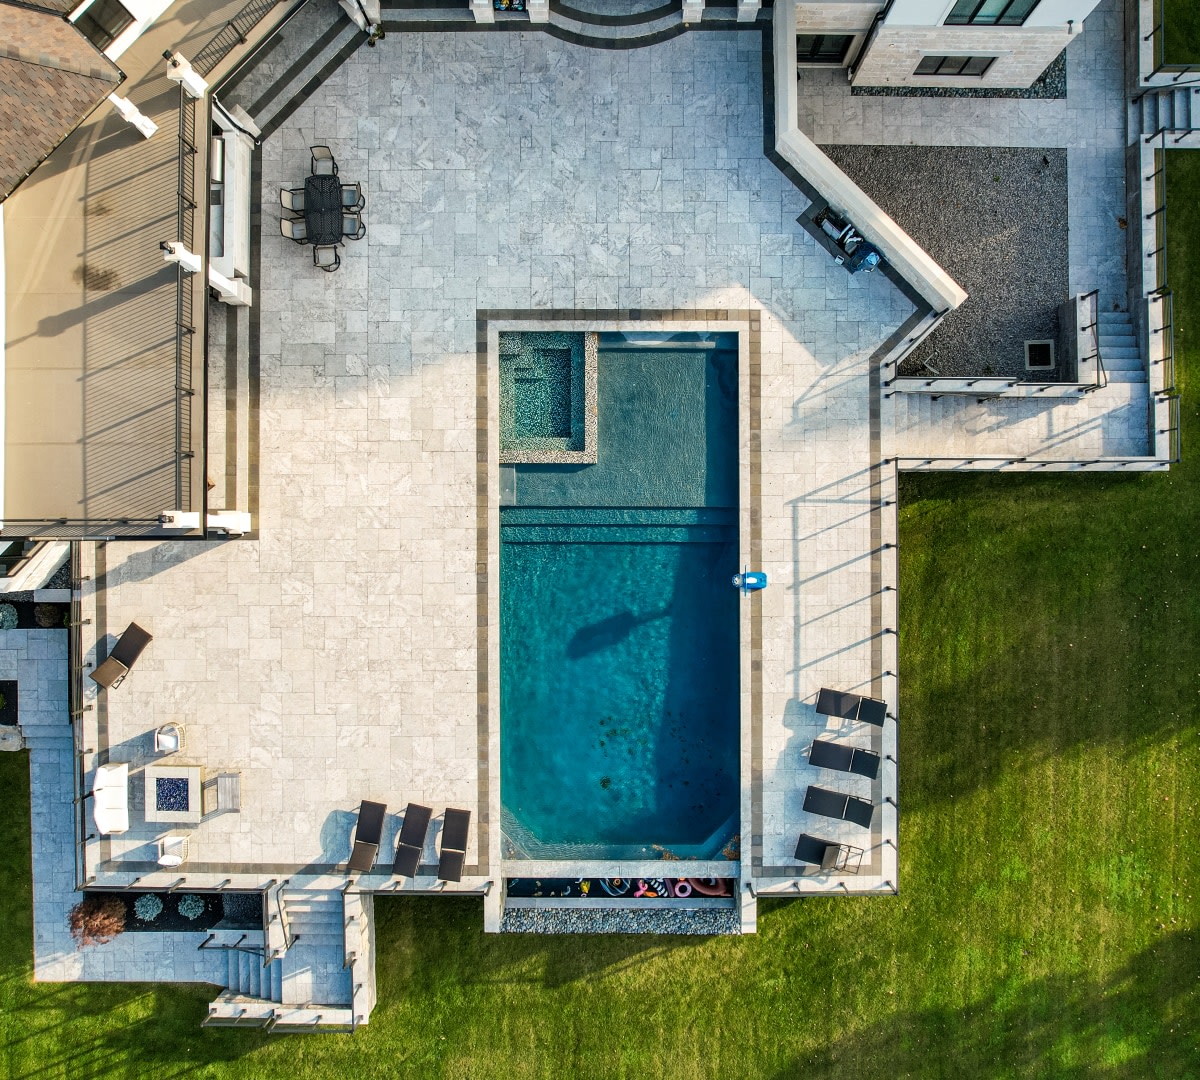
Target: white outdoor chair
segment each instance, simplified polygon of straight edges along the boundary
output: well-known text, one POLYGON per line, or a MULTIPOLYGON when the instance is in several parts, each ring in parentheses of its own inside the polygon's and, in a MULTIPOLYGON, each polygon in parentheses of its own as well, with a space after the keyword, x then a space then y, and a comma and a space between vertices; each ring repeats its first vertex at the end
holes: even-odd
POLYGON ((327 272, 335 272, 340 266, 340 258, 335 244, 328 246, 315 246, 313 250, 314 264, 327 272))
POLYGON ((325 174, 334 175, 338 174, 338 168, 335 160, 329 148, 323 145, 310 146, 311 162, 311 171, 313 175, 320 175, 325 174))
POLYGON ((128 828, 128 763, 101 765, 97 767, 92 787, 93 817, 97 830, 100 834, 111 835, 125 832, 128 828))
POLYGON ((157 842, 158 853, 157 858, 157 864, 162 867, 171 868, 180 866, 187 860, 189 852, 189 839, 187 835, 181 834, 169 834, 160 838, 157 842))
POLYGON ((304 189, 280 189, 280 196, 281 206, 286 209, 302 214, 305 208, 304 201, 304 189))
POLYGON ((182 724, 171 722, 161 726, 155 731, 154 744, 155 751, 159 753, 173 753, 182 750, 184 743, 184 728, 182 724))

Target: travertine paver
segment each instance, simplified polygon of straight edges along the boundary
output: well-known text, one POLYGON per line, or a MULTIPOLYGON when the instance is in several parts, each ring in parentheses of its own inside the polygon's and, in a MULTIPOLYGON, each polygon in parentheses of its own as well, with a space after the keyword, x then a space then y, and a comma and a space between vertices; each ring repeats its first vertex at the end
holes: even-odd
MULTIPOLYGON (((107 696, 110 756, 145 764, 152 727, 169 719, 187 724, 187 747, 178 759, 242 771, 242 812, 208 820, 194 831, 192 870, 332 866, 344 860, 359 799, 479 807, 476 717, 476 310, 482 308, 761 308, 762 548, 772 583, 763 603, 763 857, 769 865, 788 866, 796 832, 820 826, 802 813, 805 732, 794 721, 821 684, 868 688, 873 678, 871 507, 864 480, 872 455, 868 384, 869 357, 912 307, 883 276, 849 277, 793 223, 806 201, 762 155, 761 36, 706 31, 633 53, 580 49, 538 33, 389 35, 385 47, 357 52, 263 147, 263 206, 306 175, 311 142, 331 145, 344 180, 364 183, 368 236, 343 248, 341 270, 331 276, 312 268, 309 252, 282 239, 270 208, 262 223, 260 503, 257 538, 217 544, 110 544, 107 548, 107 630, 137 618, 156 638, 124 686, 107 696)), ((134 806, 129 834, 111 839, 108 871, 145 865, 156 831, 134 806)), ((479 829, 473 826, 467 865, 477 859, 479 829)))

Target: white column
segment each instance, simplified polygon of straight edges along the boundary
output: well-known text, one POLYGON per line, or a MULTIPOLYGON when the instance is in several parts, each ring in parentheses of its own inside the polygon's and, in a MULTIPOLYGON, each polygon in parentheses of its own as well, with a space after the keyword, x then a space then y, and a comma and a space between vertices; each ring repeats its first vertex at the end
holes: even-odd
POLYGON ((185 271, 189 273, 199 273, 202 267, 200 257, 196 254, 189 251, 181 241, 168 241, 160 244, 160 248, 164 251, 165 262, 178 264, 185 271))
POLYGON ((208 275, 208 284, 218 291, 220 301, 231 306, 251 306, 253 301, 252 291, 247 282, 240 278, 229 278, 210 267, 208 275))
POLYGON ((697 23, 701 21, 704 7, 704 0, 683 0, 683 8, 682 12, 684 24, 697 23))
POLYGON ((737 19, 740 22, 753 22, 757 17, 758 11, 760 7, 760 0, 738 0, 737 19))
POLYGON ((532 23, 545 23, 549 21, 549 0, 528 0, 527 7, 527 11, 529 18, 532 23))
POLYGON ((157 124, 139 110, 127 99, 113 93, 108 99, 126 121, 136 128, 148 140, 157 130, 157 124))
POLYGON ((168 79, 181 85, 191 97, 199 99, 204 96, 208 87, 207 82, 194 70, 189 62, 179 52, 171 53, 167 52, 163 54, 168 63, 167 75, 168 79))
POLYGON ((366 33, 370 33, 370 25, 367 20, 366 16, 358 4, 353 0, 338 0, 338 5, 359 28, 366 33))
POLYGON ((495 20, 495 13, 491 0, 470 0, 471 11, 477 23, 493 23, 495 20))

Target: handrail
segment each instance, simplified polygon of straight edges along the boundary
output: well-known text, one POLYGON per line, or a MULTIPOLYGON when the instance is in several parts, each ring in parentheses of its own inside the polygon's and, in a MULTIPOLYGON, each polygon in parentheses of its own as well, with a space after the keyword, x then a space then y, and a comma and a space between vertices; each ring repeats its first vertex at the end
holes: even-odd
POLYGON ((1142 41, 1153 41, 1153 67, 1151 72, 1143 78, 1143 82, 1148 82, 1161 72, 1176 72, 1172 82, 1176 83, 1183 76, 1193 72, 1200 72, 1200 65, 1190 64, 1170 64, 1165 61, 1165 19, 1164 0, 1154 0, 1154 24, 1150 32, 1142 37, 1142 41))
MULTIPOLYGON (((234 77, 249 63, 256 57, 261 50, 273 41, 280 30, 308 4, 311 0, 297 0, 289 11, 279 20, 268 34, 243 56, 239 58, 235 67, 222 76, 219 83, 213 87, 214 92, 219 90, 234 77)), ((197 66, 193 60, 193 67, 197 66)))
POLYGON ((72 769, 73 795, 76 810, 74 854, 75 885, 76 891, 82 890, 86 883, 87 810, 85 805, 83 729, 83 688, 82 605, 81 601, 82 579, 82 562, 79 542, 71 542, 69 559, 71 595, 68 632, 68 721, 71 725, 73 754, 72 769))
POLYGON ((238 44, 246 44, 247 35, 276 4, 278 0, 251 0, 243 8, 221 26, 213 36, 196 54, 191 62, 193 68, 203 76, 208 75, 238 44))
MULTIPOLYGON (((190 462, 193 454, 190 449, 191 435, 191 399, 195 393, 192 384, 193 290, 192 275, 179 266, 177 270, 175 325, 175 404, 174 457, 175 509, 189 510, 191 489, 190 462)), ((195 179, 195 160, 197 153, 195 126, 195 100, 180 86, 179 91, 177 145, 177 207, 176 238, 187 250, 192 250, 194 215, 197 205, 193 198, 195 179)))
POLYGON ((1163 379, 1163 392, 1170 393, 1175 391, 1174 333, 1173 328, 1173 292, 1169 289, 1163 289, 1158 295, 1161 301, 1163 318, 1159 327, 1149 329, 1151 334, 1165 333, 1162 350, 1163 354, 1155 363, 1164 364, 1163 379))

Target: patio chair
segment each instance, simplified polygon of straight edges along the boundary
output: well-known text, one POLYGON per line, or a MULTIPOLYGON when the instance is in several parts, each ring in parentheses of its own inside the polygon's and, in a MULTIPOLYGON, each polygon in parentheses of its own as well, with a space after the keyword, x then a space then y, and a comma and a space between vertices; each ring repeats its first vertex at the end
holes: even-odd
POLYGON ((308 244, 307 224, 304 218, 291 219, 283 217, 280 222, 282 236, 300 244, 308 244))
POLYGON ((874 806, 870 801, 827 789, 812 784, 807 789, 803 809, 807 812, 840 820, 847 820, 866 828, 870 827, 874 806))
POLYGON ((310 147, 311 161, 311 174, 316 175, 326 174, 337 175, 338 169, 336 162, 328 146, 318 145, 310 147))
POLYGON ((354 184, 341 184, 341 201, 343 209, 361 211, 365 209, 365 198, 362 194, 360 184, 356 182, 354 184))
POLYGON ((313 251, 314 265, 327 272, 335 272, 340 266, 340 259, 336 245, 314 246, 313 251))
POLYGON ((304 188, 298 189, 280 189, 280 196, 281 206, 285 209, 298 213, 303 213, 305 209, 304 188))
POLYGON ((424 847, 432 814, 431 808, 419 804, 409 803, 405 811, 393 866, 393 875, 411 877, 415 876, 424 847))
POLYGON ((105 835, 124 833, 128 828, 128 763, 101 765, 97 767, 92 785, 93 817, 98 833, 105 835))
POLYGON ((366 227, 358 212, 342 212, 342 232, 344 237, 354 240, 362 239, 366 234, 366 227))
POLYGON ((382 830, 386 814, 386 804, 363 800, 361 804, 354 835, 352 853, 347 866, 347 872, 368 872, 374 867, 382 834, 382 830))
POLYGON ((172 753, 180 751, 184 744, 184 725, 174 722, 169 722, 156 729, 154 736, 154 750, 159 753, 172 753))
POLYGON ((147 645, 153 640, 152 635, 137 624, 131 622, 114 645, 106 659, 89 673, 89 677, 103 688, 115 689, 122 683, 130 670, 147 645))
POLYGON ((457 882, 461 880, 471 814, 469 810, 448 808, 445 813, 441 841, 441 847, 438 874, 439 880, 457 882))
POLYGON ((227 812, 240 812, 240 772, 225 772, 204 780, 201 786, 201 812, 204 817, 227 812))
POLYGON ((157 863, 160 867, 171 868, 180 866, 187 860, 189 852, 189 837, 184 834, 169 834, 157 840, 157 863))
POLYGON ((822 740, 815 740, 809 755, 810 764, 818 767, 857 774, 873 779, 877 778, 880 761, 879 755, 869 750, 844 745, 822 740))
POLYGON ((815 708, 819 714, 864 722, 877 726, 883 726, 886 716, 886 702, 852 693, 835 691, 827 688, 820 688, 815 708))
POLYGON ((864 850, 850 845, 842 844, 805 834, 801 834, 797 843, 794 856, 797 861, 810 863, 818 866, 824 871, 833 871, 858 874, 864 850))

